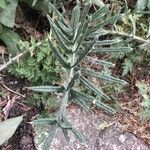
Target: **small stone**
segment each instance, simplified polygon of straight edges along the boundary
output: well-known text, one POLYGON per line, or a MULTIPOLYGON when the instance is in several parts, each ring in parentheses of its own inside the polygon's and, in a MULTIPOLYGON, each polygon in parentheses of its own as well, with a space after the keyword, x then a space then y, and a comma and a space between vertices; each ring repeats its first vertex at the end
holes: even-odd
POLYGON ((126 139, 126 136, 122 134, 119 136, 119 141, 122 143, 124 143, 126 139))

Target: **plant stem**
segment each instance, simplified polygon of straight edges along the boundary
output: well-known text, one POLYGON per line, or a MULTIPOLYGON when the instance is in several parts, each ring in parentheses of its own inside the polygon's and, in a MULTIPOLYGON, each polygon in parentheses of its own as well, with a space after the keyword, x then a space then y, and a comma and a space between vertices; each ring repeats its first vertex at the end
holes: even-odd
POLYGON ((28 50, 24 51, 24 52, 19 54, 13 58, 11 59, 6 63, 0 67, 0 71, 1 71, 6 68, 15 61, 17 60, 29 51, 30 50, 28 50))
MULTIPOLYGON (((0 67, 0 71, 2 71, 3 70, 16 61, 21 57, 26 54, 26 53, 31 51, 33 48, 34 47, 31 47, 27 50, 26 50, 23 52, 19 54, 11 59, 6 63, 1 66, 0 67)), ((37 47, 42 44, 38 43, 37 43, 36 47, 37 47)))
POLYGON ((113 34, 117 35, 122 36, 129 38, 131 38, 142 43, 150 43, 150 40, 147 40, 142 38, 138 36, 134 36, 130 34, 122 32, 114 31, 107 30, 103 30, 101 31, 108 33, 106 34, 110 34, 115 35, 113 34))

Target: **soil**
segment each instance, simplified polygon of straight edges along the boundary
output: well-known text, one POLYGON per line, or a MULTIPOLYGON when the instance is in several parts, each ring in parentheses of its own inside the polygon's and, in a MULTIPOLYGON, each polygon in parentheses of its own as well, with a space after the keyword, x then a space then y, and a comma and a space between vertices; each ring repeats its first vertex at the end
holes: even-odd
MULTIPOLYGON (((8 113, 8 117, 6 118, 12 118, 14 117, 24 115, 23 120, 19 126, 15 133, 10 140, 0 147, 1 150, 36 150, 33 139, 34 137, 34 130, 31 124, 29 123, 33 120, 31 119, 38 114, 38 110, 37 112, 36 108, 29 106, 29 105, 26 98, 19 96, 16 97, 16 94, 13 93, 9 91, 7 91, 7 95, 3 99, 2 101, 6 102, 6 105, 9 99, 15 99, 15 101, 10 108, 9 112, 8 113)), ((23 95, 25 96, 26 95, 26 91, 22 89, 29 84, 28 83, 25 79, 19 79, 15 77, 10 75, 11 74, 5 74, 7 75, 3 78, 2 79, 3 84, 8 88, 12 90, 17 91, 23 95)), ((2 110, 3 107, 0 106, 2 110)), ((4 89, 2 90, 6 90, 8 89, 4 89)))
MULTIPOLYGON (((25 108, 24 107, 19 105, 20 104, 14 104, 14 105, 11 109, 9 113, 10 114, 9 117, 10 118, 22 115, 24 116, 24 118, 22 122, 19 126, 15 133, 9 141, 5 144, 0 149, 5 150, 36 150, 33 140, 34 135, 34 131, 32 125, 31 126, 30 122, 33 116, 35 116, 37 112, 36 111, 34 108, 30 108, 29 110, 25 110, 25 108)), ((22 99, 21 102, 22 104, 22 99)))

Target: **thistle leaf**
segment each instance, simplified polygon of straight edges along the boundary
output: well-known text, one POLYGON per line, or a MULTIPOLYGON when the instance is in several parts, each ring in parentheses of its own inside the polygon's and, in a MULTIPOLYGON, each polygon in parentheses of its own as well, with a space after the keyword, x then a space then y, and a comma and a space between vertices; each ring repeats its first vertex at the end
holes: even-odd
POLYGON ((96 41, 98 42, 94 45, 97 46, 103 46, 116 44, 122 41, 118 39, 114 39, 112 40, 108 40, 96 41))
POLYGON ((111 82, 122 84, 127 84, 127 82, 123 80, 110 76, 109 75, 101 74, 98 72, 93 71, 82 68, 81 67, 81 72, 82 74, 90 76, 101 79, 111 82))
POLYGON ((123 17, 125 15, 121 14, 118 14, 112 17, 107 20, 106 20, 102 23, 97 24, 96 26, 92 27, 89 29, 88 30, 86 35, 88 36, 89 35, 92 33, 96 32, 98 30, 104 26, 106 26, 106 25, 114 23, 114 21, 118 20, 118 19, 123 17))
POLYGON ((74 51, 75 54, 80 48, 82 44, 85 37, 86 32, 88 24, 88 22, 87 20, 84 24, 80 24, 79 29, 78 27, 77 33, 74 38, 73 43, 76 47, 76 49, 74 51))
MULTIPOLYGON (((70 129, 78 139, 82 142, 86 141, 85 140, 85 137, 74 128, 73 127, 70 129)), ((67 124, 68 126, 72 126, 67 120, 63 115, 63 119, 66 125, 67 124)))
POLYGON ((91 113, 89 105, 85 102, 80 99, 76 98, 78 97, 73 97, 74 101, 86 111, 89 112, 90 111, 91 113))
POLYGON ((58 29, 59 28, 63 34, 67 37, 68 37, 69 40, 70 38, 70 42, 73 37, 71 33, 71 32, 67 26, 60 21, 56 20, 55 23, 58 29))
POLYGON ((63 92, 64 88, 63 86, 35 86, 31 87, 27 87, 28 89, 36 92, 43 92, 41 93, 45 92, 43 93, 56 92, 63 92))
POLYGON ((96 106, 104 110, 105 111, 106 111, 111 114, 115 114, 116 112, 114 109, 100 101, 96 100, 96 103, 95 101, 96 106))
POLYGON ((82 14, 80 18, 80 22, 84 23, 86 21, 86 17, 89 11, 91 4, 90 3, 86 3, 84 6, 84 7, 81 13, 82 14))
POLYGON ((92 104, 95 100, 95 105, 100 108, 103 109, 103 110, 108 112, 112 114, 116 113, 116 111, 112 108, 111 107, 106 105, 99 100, 98 100, 91 96, 87 95, 86 95, 83 93, 73 90, 72 91, 73 96, 78 97, 76 98, 81 99, 86 102, 91 102, 92 104))
MULTIPOLYGON (((74 99, 74 101, 82 107, 85 111, 89 112, 90 111, 91 113, 89 105, 87 104, 89 103, 86 98, 88 97, 83 95, 85 94, 82 93, 82 95, 79 91, 79 93, 76 91, 72 90, 71 94, 72 92, 72 99, 74 99), (85 101, 85 99, 86 99, 86 100, 85 101)), ((91 105, 91 102, 90 103, 91 105)))
POLYGON ((70 63, 67 63, 64 59, 62 55, 60 54, 58 50, 55 49, 58 49, 54 47, 50 39, 48 40, 49 42, 50 47, 56 58, 60 63, 60 65, 61 63, 63 67, 66 68, 70 68, 70 63))
POLYGON ((131 52, 133 49, 130 47, 119 47, 113 48, 115 47, 111 48, 112 47, 108 48, 102 48, 104 47, 100 48, 94 47, 92 51, 97 52, 97 53, 100 52, 131 52))
POLYGON ((71 24, 73 31, 74 35, 78 27, 80 16, 80 7, 78 3, 74 8, 72 13, 71 20, 71 24))
POLYGON ((108 67, 114 67, 116 65, 114 64, 113 63, 101 60, 97 60, 92 58, 92 57, 87 56, 84 58, 88 61, 89 61, 94 64, 102 65, 108 67))
MULTIPOLYGON (((64 43, 69 45, 73 43, 68 39, 68 37, 64 35, 64 34, 57 26, 55 22, 52 22, 52 19, 51 22, 53 24, 50 24, 52 29, 53 29, 53 30, 55 34, 60 41, 60 38, 63 43, 64 41, 64 43)), ((48 18, 50 19, 52 18, 48 18)), ((51 20, 49 20, 49 21, 50 21, 51 20)))
POLYGON ((90 17, 90 21, 93 22, 95 20, 99 19, 99 20, 104 16, 108 9, 105 5, 104 7, 100 8, 90 17))
POLYGON ((81 142, 85 142, 85 137, 83 136, 84 135, 79 132, 74 128, 71 129, 71 130, 74 134, 81 142))
POLYGON ((79 75, 80 74, 76 73, 71 80, 68 85, 66 89, 66 91, 70 90, 73 86, 75 81, 79 76, 79 75))
POLYGON ((83 76, 80 76, 80 79, 81 83, 82 83, 87 87, 102 97, 108 100, 111 100, 108 96, 103 93, 101 89, 97 89, 99 88, 97 87, 91 82, 83 76))
POLYGON ((69 48, 67 44, 70 44, 72 42, 68 40, 68 43, 66 40, 64 43, 63 36, 62 38, 63 33, 60 35, 61 30, 58 31, 56 25, 55 27, 54 23, 49 15, 47 15, 48 20, 52 28, 52 29, 54 32, 57 38, 59 43, 62 48, 68 50, 66 51, 71 51, 70 46, 69 48))
POLYGON ((35 125, 47 125, 45 124, 51 125, 55 123, 56 123, 56 118, 40 118, 42 119, 34 120, 32 123, 35 125))
POLYGON ((69 101, 70 91, 66 91, 63 97, 60 108, 60 114, 59 118, 60 116, 59 120, 61 120, 63 115, 65 114, 63 113, 65 113, 68 101, 69 101))
MULTIPOLYGON (((97 41, 95 45, 96 46, 104 46, 116 44, 122 41, 118 39, 114 39, 112 40, 107 40, 97 41)), ((90 43, 91 41, 90 42, 88 41, 84 42, 83 41, 83 45, 86 45, 90 43)), ((103 35, 102 34, 102 36, 103 36, 103 35)))
POLYGON ((86 103, 90 103, 88 102, 92 103, 94 99, 94 97, 87 95, 81 92, 75 90, 71 90, 71 94, 74 95, 72 96, 82 100, 83 101, 85 101, 86 103))
POLYGON ((55 123, 55 124, 51 126, 48 133, 48 138, 47 136, 45 143, 44 141, 43 150, 49 150, 50 146, 52 142, 56 131, 58 127, 58 123, 55 123))
POLYGON ((95 38, 91 44, 85 49, 84 50, 81 54, 77 60, 71 67, 77 66, 85 56, 93 47, 95 44, 97 40, 97 38, 95 38))
POLYGON ((70 139, 68 134, 68 130, 63 128, 62 129, 62 133, 63 131, 64 136, 69 143, 70 139))

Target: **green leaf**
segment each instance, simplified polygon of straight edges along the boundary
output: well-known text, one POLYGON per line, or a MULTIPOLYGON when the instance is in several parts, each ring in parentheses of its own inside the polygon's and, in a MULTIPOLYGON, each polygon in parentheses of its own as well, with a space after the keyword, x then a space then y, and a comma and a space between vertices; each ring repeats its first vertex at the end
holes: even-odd
POLYGON ((71 20, 71 24, 73 31, 74 35, 78 27, 80 16, 80 7, 78 3, 74 8, 72 13, 71 20))
POLYGON ((16 9, 18 5, 18 0, 9 0, 9 2, 6 8, 0 11, 0 23, 1 23, 6 26, 12 28, 14 26, 15 22, 15 17, 16 9))
POLYGON ((85 37, 86 32, 88 24, 88 21, 87 21, 83 24, 80 23, 79 25, 79 29, 78 27, 77 32, 74 36, 73 43, 75 47, 75 50, 72 52, 76 53, 80 48, 82 44, 85 37))
POLYGON ((148 4, 147 5, 149 11, 150 9, 150 0, 148 0, 148 4))
POLYGON ((43 93, 56 92, 63 92, 64 88, 63 86, 35 86, 31 87, 27 87, 28 89, 36 92, 43 92, 41 93, 45 92, 43 93))
POLYGON ((38 0, 33 0, 32 5, 33 7, 37 2, 38 0))
POLYGON ((51 125, 55 123, 56 122, 56 118, 40 118, 42 119, 34 120, 32 123, 35 125, 47 125, 45 124, 51 125))
POLYGON ((73 96, 78 97, 78 99, 80 99, 86 102, 91 102, 91 103, 95 102, 95 105, 100 108, 107 112, 113 114, 117 112, 112 108, 111 107, 106 105, 102 102, 99 100, 98 100, 91 96, 87 95, 86 95, 83 93, 73 90, 72 91, 73 96))
POLYGON ((71 48, 66 44, 70 44, 71 42, 71 40, 70 42, 68 38, 68 41, 65 37, 65 39, 63 39, 64 37, 62 32, 61 34, 61 30, 58 29, 55 24, 52 20, 50 16, 48 14, 47 16, 48 20, 52 29, 53 30, 55 35, 56 35, 57 39, 57 41, 58 41, 60 45, 64 50, 71 51, 71 48), (65 40, 67 41, 64 41, 65 40))
POLYGON ((105 95, 101 89, 97 89, 99 88, 97 87, 91 82, 83 76, 80 76, 80 79, 81 83, 82 83, 87 87, 102 97, 108 100, 112 100, 106 95, 105 95))
POLYGON ((68 84, 66 90, 66 91, 71 89, 74 85, 75 81, 79 76, 79 74, 77 72, 71 79, 71 80, 68 84))
POLYGON ((106 25, 114 23, 114 21, 117 21, 118 19, 123 17, 125 15, 121 14, 118 14, 108 19, 103 21, 102 23, 98 23, 96 26, 92 27, 89 29, 88 30, 86 35, 88 36, 93 33, 95 32, 104 26, 106 26, 106 25))
POLYGON ((103 46, 110 45, 117 44, 122 41, 118 39, 114 39, 112 40, 108 40, 96 41, 98 42, 94 45, 97 46, 103 46))
POLYGON ((71 95, 72 93, 73 97, 75 97, 87 103, 90 103, 88 102, 92 103, 94 99, 94 97, 87 95, 81 92, 75 90, 71 90, 71 95))
MULTIPOLYGON (((88 105, 89 101, 88 103, 86 98, 88 97, 86 96, 82 93, 82 94, 77 92, 73 90, 72 91, 72 99, 86 111, 89 112, 90 111, 91 113, 90 106, 88 105), (86 100, 85 101, 85 99, 86 99, 86 100)), ((90 103, 91 105, 91 102, 90 103)))
POLYGON ((24 117, 21 116, 17 117, 5 120, 5 121, 0 122, 0 145, 1 145, 7 141, 8 139, 12 137, 12 136, 15 132, 20 123, 22 122, 23 118, 24 117))
POLYGON ((137 0, 136 7, 136 9, 141 11, 145 9, 147 5, 148 1, 149 0, 137 0))
POLYGON ((50 146, 54 138, 55 133, 58 127, 58 123, 56 123, 49 128, 48 137, 47 136, 45 143, 44 141, 43 150, 49 150, 50 148, 50 146))
POLYGON ((91 5, 89 4, 91 3, 86 3, 84 6, 84 7, 81 13, 80 22, 84 24, 85 20, 86 22, 86 17, 89 11, 91 5))
POLYGON ((70 140, 68 133, 68 130, 63 128, 62 127, 62 131, 67 141, 69 142, 70 140))
POLYGON ((82 53, 81 53, 79 57, 76 61, 71 67, 77 66, 85 56, 93 47, 95 44, 97 40, 97 38, 95 38, 92 43, 90 43, 88 47, 84 49, 82 53))
POLYGON ((100 48, 95 47, 95 49, 94 47, 92 51, 94 52, 98 52, 96 53, 101 52, 129 52, 133 50, 131 47, 119 47, 113 48, 115 47, 110 48, 112 47, 108 48, 102 48, 104 47, 100 48))
POLYGON ((95 20, 99 19, 99 20, 104 16, 108 9, 105 5, 104 7, 100 8, 91 16, 90 15, 90 20, 91 22, 95 20))
POLYGON ((130 72, 131 73, 133 68, 133 64, 130 59, 125 59, 124 63, 123 64, 123 71, 122 76, 123 76, 129 73, 130 72))
POLYGON ((85 57, 86 60, 91 62, 93 64, 102 65, 108 67, 114 67, 116 65, 114 64, 113 63, 101 60, 98 60, 88 56, 85 57))
POLYGON ((76 103, 80 106, 86 111, 89 112, 90 111, 91 113, 90 108, 90 106, 85 102, 77 97, 73 96, 75 97, 71 97, 73 98, 75 103, 76 103))
POLYGON ((64 68, 68 68, 66 69, 70 68, 70 63, 67 63, 63 57, 57 49, 58 48, 54 47, 50 39, 48 39, 49 43, 49 45, 56 58, 64 68))
POLYGON ((105 5, 103 1, 101 0, 92 0, 92 3, 100 7, 104 7, 105 5))
POLYGON ((108 75, 102 74, 98 72, 93 71, 82 68, 81 67, 81 72, 82 74, 90 76, 101 79, 112 82, 122 84, 127 84, 127 82, 123 80, 113 77, 108 75))
POLYGON ((21 39, 19 35, 11 30, 6 28, 3 28, 3 32, 1 33, 0 34, 0 39, 4 42, 7 47, 8 52, 14 56, 16 56, 19 50, 17 44, 19 43, 20 39, 21 39))
POLYGON ((63 115, 63 119, 66 125, 71 126, 72 128, 70 129, 74 134, 81 142, 85 142, 85 137, 74 128, 72 127, 72 126, 63 115))
POLYGON ((111 114, 115 114, 116 112, 114 109, 109 106, 98 100, 95 101, 96 106, 111 114))
POLYGON ((56 20, 55 23, 56 25, 66 37, 69 37, 67 38, 71 40, 73 37, 73 36, 70 30, 65 24, 60 21, 56 20))
POLYGON ((5 9, 6 7, 6 1, 4 0, 0 0, 0 10, 1 8, 5 9))
POLYGON ((70 91, 66 91, 62 99, 62 100, 60 108, 60 118, 59 119, 61 120, 63 115, 65 114, 66 109, 68 101, 69 101, 70 91))

